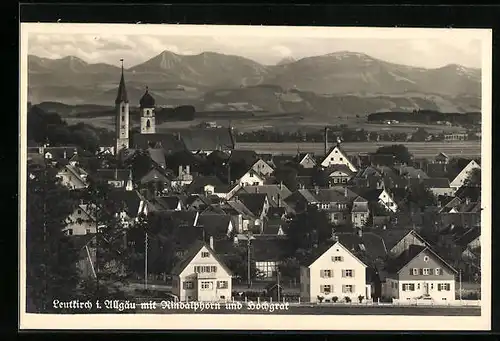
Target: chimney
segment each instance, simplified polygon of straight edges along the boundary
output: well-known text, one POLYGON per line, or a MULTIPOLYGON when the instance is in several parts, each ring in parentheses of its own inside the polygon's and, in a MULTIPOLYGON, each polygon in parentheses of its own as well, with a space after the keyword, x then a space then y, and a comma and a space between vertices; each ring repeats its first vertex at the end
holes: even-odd
POLYGON ((348 189, 346 185, 344 188, 344 195, 347 199, 348 195, 348 189))
POLYGON ((185 169, 186 169, 186 174, 189 175, 190 173, 190 165, 187 165, 185 169))
POLYGON ((182 165, 179 165, 178 170, 179 176, 182 176, 183 172, 183 168, 182 165))
POLYGON ((278 207, 282 207, 281 195, 282 194, 278 193, 277 204, 278 202, 278 207))
POLYGON ((63 158, 66 159, 67 157, 67 153, 65 148, 63 151, 63 158))
POLYGON ((465 199, 465 204, 468 205, 470 204, 470 199, 471 198, 467 197, 465 199))
POLYGON ((239 243, 238 238, 236 235, 233 239, 233 243, 236 245, 238 245, 238 241, 239 243))
POLYGON ((114 174, 115 180, 118 180, 118 171, 116 167, 115 169, 115 173, 114 174))
POLYGON ((209 240, 209 244, 211 249, 214 250, 214 243, 213 236, 210 236, 209 240))
POLYGON ((314 190, 315 188, 315 193, 318 194, 319 194, 319 186, 315 185, 314 190))
POLYGON ((325 127, 324 132, 324 152, 326 158, 328 151, 328 129, 329 128, 325 127))

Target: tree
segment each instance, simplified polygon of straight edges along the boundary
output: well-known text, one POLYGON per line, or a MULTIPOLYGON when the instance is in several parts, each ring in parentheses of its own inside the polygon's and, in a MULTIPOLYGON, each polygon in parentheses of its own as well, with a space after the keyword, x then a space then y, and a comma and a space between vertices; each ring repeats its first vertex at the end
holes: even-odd
POLYGON ((481 169, 479 168, 475 168, 470 171, 469 172, 467 177, 464 182, 464 186, 473 187, 481 187, 481 169))
POLYGON ((28 304, 27 308, 28 312, 48 312, 52 310, 51 303, 53 299, 65 300, 74 298, 79 279, 77 267, 78 251, 70 239, 63 231, 66 219, 76 206, 76 202, 72 199, 69 191, 58 183, 53 169, 44 169, 36 173, 34 178, 28 177, 27 186, 26 245, 26 296, 28 304))
MULTIPOLYGON (((234 276, 238 279, 242 280, 246 280, 248 276, 248 251, 246 245, 242 245, 235 248, 234 252, 225 256, 224 259, 225 263, 232 272, 234 276)), ((260 276, 260 271, 256 267, 255 261, 250 261, 250 275, 252 281, 260 276)))
POLYGON ((313 169, 312 176, 312 181, 315 186, 323 187, 327 187, 329 185, 330 181, 329 176, 328 178, 328 173, 319 166, 315 166, 313 169))
POLYGON ((332 229, 325 212, 319 210, 315 207, 309 207, 307 211, 296 216, 290 224, 287 234, 290 240, 291 254, 295 254, 299 249, 303 249, 305 253, 317 246, 318 246, 330 238, 332 229))
POLYGON ((432 206, 436 206, 437 202, 436 197, 421 183, 417 184, 413 184, 408 190, 407 195, 407 200, 409 205, 414 204, 418 206, 422 211, 427 207, 432 206))
POLYGON ((283 277, 284 278, 295 279, 300 277, 300 264, 297 258, 295 257, 289 257, 279 264, 279 271, 283 277))
POLYGON ((400 144, 400 145, 383 146, 378 148, 375 154, 393 155, 395 158, 395 160, 400 162, 404 164, 410 164, 411 160, 412 160, 412 156, 409 152, 406 146, 400 144))
POLYGON ((81 197, 88 207, 89 213, 94 217, 96 222, 96 246, 95 267, 96 277, 94 281, 95 285, 82 287, 82 290, 90 295, 103 298, 119 289, 124 284, 126 284, 127 265, 130 264, 130 253, 126 252, 126 233, 120 213, 123 212, 122 203, 114 200, 110 195, 113 189, 107 182, 88 177, 89 185, 81 197), (95 289, 92 294, 88 292, 95 289))

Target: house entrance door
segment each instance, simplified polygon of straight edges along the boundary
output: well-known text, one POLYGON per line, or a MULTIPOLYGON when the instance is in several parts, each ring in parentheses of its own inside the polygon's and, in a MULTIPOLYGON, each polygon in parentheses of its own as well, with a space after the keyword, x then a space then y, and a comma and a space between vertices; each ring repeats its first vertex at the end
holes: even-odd
POLYGON ((429 295, 429 287, 428 283, 424 283, 423 286, 424 284, 424 295, 429 295))

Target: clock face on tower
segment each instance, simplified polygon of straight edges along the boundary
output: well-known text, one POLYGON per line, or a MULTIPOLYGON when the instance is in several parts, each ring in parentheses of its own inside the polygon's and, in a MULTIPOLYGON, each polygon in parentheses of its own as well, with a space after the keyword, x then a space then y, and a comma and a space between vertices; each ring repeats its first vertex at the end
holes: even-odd
POLYGON ((121 129, 125 129, 126 127, 123 123, 121 126, 121 129))

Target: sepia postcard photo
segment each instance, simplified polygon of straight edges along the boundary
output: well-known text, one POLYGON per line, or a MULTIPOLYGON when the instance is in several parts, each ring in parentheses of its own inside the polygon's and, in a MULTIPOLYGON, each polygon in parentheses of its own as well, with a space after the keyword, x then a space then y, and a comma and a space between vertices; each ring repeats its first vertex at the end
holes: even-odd
POLYGON ((187 25, 21 23, 20 34, 20 253, 19 257, 20 329, 291 330, 487 330, 491 329, 491 114, 492 42, 491 29, 360 28, 187 25))

